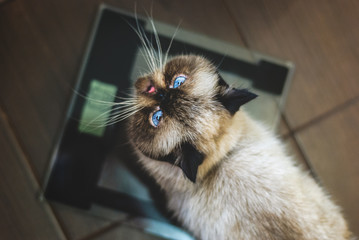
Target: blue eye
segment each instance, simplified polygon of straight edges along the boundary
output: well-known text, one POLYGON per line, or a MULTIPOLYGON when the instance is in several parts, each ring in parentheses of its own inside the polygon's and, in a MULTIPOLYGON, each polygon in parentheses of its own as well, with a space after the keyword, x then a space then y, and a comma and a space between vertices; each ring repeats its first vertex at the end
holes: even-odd
POLYGON ((186 81, 187 77, 183 75, 180 75, 176 77, 173 84, 173 88, 177 88, 181 85, 186 81))
POLYGON ((163 114, 161 110, 157 110, 159 111, 154 112, 151 119, 152 121, 152 125, 156 127, 158 126, 162 118, 163 114))

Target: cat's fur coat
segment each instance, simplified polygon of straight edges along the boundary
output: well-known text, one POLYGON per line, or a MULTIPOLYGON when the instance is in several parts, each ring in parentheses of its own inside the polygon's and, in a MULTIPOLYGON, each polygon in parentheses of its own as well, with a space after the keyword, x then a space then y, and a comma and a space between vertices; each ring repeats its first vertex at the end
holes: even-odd
POLYGON ((196 56, 179 56, 170 61, 164 67, 137 80, 136 86, 137 103, 142 109, 131 117, 129 127, 129 136, 141 163, 156 180, 165 192, 168 199, 168 207, 186 228, 198 238, 205 240, 209 239, 218 240, 232 239, 249 240, 291 239, 306 240, 339 240, 350 239, 351 235, 339 209, 317 183, 297 166, 285 152, 283 145, 270 131, 239 109, 241 105, 255 97, 246 91, 230 88, 221 78, 212 64, 204 58, 196 56), (151 113, 157 109, 163 110, 163 117, 158 127, 151 126, 151 113), (178 74, 185 74, 187 80, 177 89, 173 89, 173 82, 178 74), (149 91, 153 87, 157 90, 149 91))

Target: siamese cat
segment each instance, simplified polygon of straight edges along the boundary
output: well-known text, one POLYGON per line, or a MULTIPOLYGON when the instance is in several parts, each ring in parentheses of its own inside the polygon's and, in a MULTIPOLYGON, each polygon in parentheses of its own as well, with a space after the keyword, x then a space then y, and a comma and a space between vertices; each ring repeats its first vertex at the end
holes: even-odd
POLYGON ((250 118, 240 107, 257 96, 247 90, 231 88, 218 73, 216 67, 203 57, 191 55, 174 57, 161 68, 139 78, 135 84, 135 103, 138 109, 129 119, 128 130, 130 141, 138 156, 140 162, 155 179, 165 192, 168 199, 168 207, 185 227, 197 238, 205 240, 209 239, 218 240, 232 239, 249 240, 291 239, 302 240, 342 240, 352 238, 347 225, 339 209, 315 181, 294 164, 291 158, 286 155, 283 145, 274 135, 258 122, 250 118))
POLYGON ((122 103, 127 108, 117 119, 128 118, 127 130, 131 144, 141 164, 155 179, 166 194, 168 207, 188 231, 192 233, 196 238, 204 240, 291 240, 347 240, 353 238, 338 206, 334 204, 322 188, 306 173, 302 171, 286 153, 283 144, 263 125, 250 117, 241 109, 242 105, 256 98, 256 95, 245 89, 237 89, 230 86, 222 79, 214 65, 204 57, 192 55, 176 56, 167 62, 168 49, 163 60, 161 51, 155 58, 154 49, 142 34, 137 31, 145 50, 146 60, 151 70, 135 82, 134 97, 122 103))

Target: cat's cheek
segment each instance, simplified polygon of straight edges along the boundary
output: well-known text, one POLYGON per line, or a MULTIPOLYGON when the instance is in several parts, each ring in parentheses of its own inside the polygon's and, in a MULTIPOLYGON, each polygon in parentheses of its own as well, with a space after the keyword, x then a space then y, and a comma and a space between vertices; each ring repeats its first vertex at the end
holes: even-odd
POLYGON ((185 129, 182 129, 180 125, 176 124, 175 122, 170 119, 165 119, 163 120, 161 128, 156 129, 159 131, 155 134, 154 141, 156 144, 154 147, 160 152, 163 153, 168 154, 174 149, 178 146, 178 144, 182 142, 186 134, 185 133, 185 129))
POLYGON ((192 89, 190 89, 191 94, 195 96, 203 96, 207 95, 209 97, 215 94, 215 92, 217 81, 217 77, 215 74, 205 71, 200 71, 194 75, 193 78, 193 85, 192 89))

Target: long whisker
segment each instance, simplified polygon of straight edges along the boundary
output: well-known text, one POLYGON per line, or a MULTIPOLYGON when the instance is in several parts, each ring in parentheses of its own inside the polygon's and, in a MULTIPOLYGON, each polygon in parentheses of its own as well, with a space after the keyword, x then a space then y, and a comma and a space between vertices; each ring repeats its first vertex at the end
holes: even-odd
POLYGON ((172 37, 169 45, 165 54, 164 63, 166 64, 169 52, 172 45, 174 39, 177 33, 182 22, 183 21, 180 21, 176 28, 176 29, 172 37))
MULTIPOLYGON (((137 6, 135 3, 135 17, 137 30, 132 27, 132 25, 130 25, 130 26, 135 32, 139 37, 142 44, 146 52, 148 57, 146 58, 145 59, 150 69, 153 70, 155 69, 155 65, 153 60, 154 58, 152 50, 151 52, 149 46, 150 45, 145 33, 144 34, 144 30, 142 28, 141 29, 138 21, 137 10, 137 6), (145 35, 146 39, 144 37, 145 35), (150 59, 147 58, 149 57, 150 59)), ((143 52, 142 49, 139 51, 143 52)), ((147 55, 145 54, 144 54, 145 56, 147 55)))
POLYGON ((133 105, 125 105, 113 107, 113 108, 101 114, 101 115, 99 116, 104 115, 109 113, 109 116, 112 116, 116 114, 126 113, 127 112, 138 109, 137 105, 131 104, 133 105))
POLYGON ((119 115, 106 121, 105 125, 107 125, 117 123, 126 119, 139 111, 140 110, 136 110, 134 111, 133 111, 123 115, 119 115))
POLYGON ((151 51, 149 46, 148 45, 147 40, 142 36, 142 32, 140 32, 134 29, 134 30, 138 36, 142 44, 143 48, 144 49, 140 48, 140 51, 142 55, 143 55, 146 62, 151 71, 153 71, 156 67, 156 65, 154 61, 154 56, 153 51, 151 51))
POLYGON ((144 107, 141 107, 133 106, 129 108, 125 108, 124 110, 119 109, 123 106, 120 106, 106 111, 98 116, 85 125, 87 126, 85 127, 91 127, 98 128, 106 126, 111 125, 124 120, 130 116, 141 110, 144 107), (110 112, 115 111, 115 114, 110 112), (106 115, 110 113, 110 114, 111 115, 107 116, 106 115), (122 110, 119 112, 118 114, 118 110, 122 110))
POLYGON ((136 99, 125 99, 121 97, 113 97, 115 98, 124 100, 120 102, 114 102, 101 100, 95 99, 88 97, 83 96, 85 99, 91 102, 95 103, 99 105, 112 106, 122 106, 124 107, 133 105, 137 103, 139 101, 136 99))
POLYGON ((137 102, 138 100, 138 96, 134 93, 135 89, 134 87, 131 87, 126 90, 122 92, 121 91, 121 95, 125 95, 128 97, 115 96, 116 99, 125 100, 130 99, 128 100, 132 99, 136 99, 137 102))
POLYGON ((154 32, 156 43, 158 49, 158 53, 159 67, 161 69, 163 69, 162 54, 162 49, 161 44, 159 39, 157 30, 154 24, 154 22, 152 18, 152 16, 149 20, 151 24, 152 28, 154 32))
POLYGON ((138 109, 131 111, 127 112, 129 113, 116 115, 106 121, 104 124, 100 125, 101 126, 105 126, 112 125, 124 120, 141 110, 143 108, 138 108, 138 109))
POLYGON ((147 48, 149 48, 150 54, 151 59, 154 64, 154 68, 151 70, 154 71, 158 68, 159 68, 160 60, 159 58, 156 58, 156 52, 153 46, 152 41, 150 41, 144 31, 145 30, 142 30, 143 34, 144 41, 147 43, 147 48))
POLYGON ((107 124, 107 123, 112 121, 112 118, 117 118, 122 117, 121 120, 125 119, 125 116, 139 110, 138 103, 138 97, 125 97, 111 96, 114 100, 114 97, 123 101, 118 102, 114 102, 96 99, 89 97, 77 92, 77 94, 85 99, 90 102, 92 102, 100 106, 106 106, 103 112, 90 121, 86 123, 87 122, 83 122, 86 124, 85 128, 91 127, 99 127, 104 125, 103 123, 107 124))
POLYGON ((149 68, 153 71, 156 69, 156 65, 155 60, 154 51, 151 47, 150 41, 148 39, 142 28, 141 28, 139 23, 138 20, 136 8, 136 4, 135 7, 135 18, 137 30, 130 24, 129 25, 137 35, 139 38, 142 44, 144 50, 143 50, 140 48, 141 53, 145 56, 145 60, 149 68))
POLYGON ((87 128, 88 127, 93 126, 97 127, 100 125, 97 123, 102 122, 103 122, 103 120, 107 118, 106 115, 110 113, 113 110, 111 109, 109 110, 108 110, 102 113, 95 118, 88 122, 85 127, 87 128))
MULTIPOLYGON (((113 102, 101 100, 93 98, 92 98, 81 93, 76 90, 73 90, 76 94, 77 95, 85 99, 86 100, 97 103, 102 104, 100 103, 111 105, 115 105, 120 103, 117 102, 113 102)), ((115 95, 112 95, 108 94, 108 96, 115 98, 120 98, 115 95)), ((136 97, 132 97, 134 98, 128 98, 124 100, 135 100, 136 97)), ((121 99, 125 99, 123 98, 121 98, 121 99)))
POLYGON ((152 71, 154 70, 156 65, 155 66, 154 58, 153 54, 147 46, 144 39, 140 37, 140 39, 144 48, 142 49, 141 47, 140 50, 141 54, 143 55, 147 65, 151 72, 152 71))
POLYGON ((228 55, 228 53, 225 53, 222 57, 220 62, 215 66, 217 70, 218 72, 223 62, 228 55))
MULTIPOLYGON (((158 34, 156 27, 154 23, 153 16, 153 10, 151 5, 150 16, 147 11, 145 11, 149 21, 153 30, 156 43, 157 47, 157 56, 158 58, 156 59, 158 64, 157 67, 158 68, 162 69, 163 68, 162 55, 162 49, 161 44, 159 39, 158 34)), ((151 45, 154 52, 156 52, 153 46, 152 42, 151 41, 151 45)))
POLYGON ((128 107, 124 109, 121 107, 119 107, 112 109, 112 114, 111 112, 110 116, 119 115, 130 112, 134 110, 136 110, 140 108, 137 106, 131 106, 133 107, 128 107))

